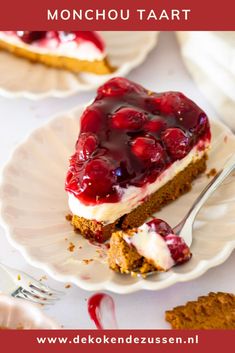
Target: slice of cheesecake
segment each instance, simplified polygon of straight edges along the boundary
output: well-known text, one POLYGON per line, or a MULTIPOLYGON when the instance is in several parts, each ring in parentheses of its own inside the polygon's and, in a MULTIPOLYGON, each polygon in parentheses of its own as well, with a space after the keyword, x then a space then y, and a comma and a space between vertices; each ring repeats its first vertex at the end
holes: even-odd
POLYGON ((190 189, 192 181, 205 170, 206 166, 207 153, 211 138, 209 121, 205 113, 193 102, 181 93, 177 92, 154 93, 147 90, 141 86, 124 78, 113 78, 99 88, 94 102, 86 108, 80 119, 80 131, 73 156, 71 157, 65 185, 69 200, 69 206, 73 216, 72 223, 77 230, 84 236, 101 242, 107 240, 115 230, 116 226, 124 230, 142 225, 152 214, 190 189))
POLYGON ((8 51, 15 55, 29 60, 33 62, 41 63, 55 68, 68 70, 76 73, 81 72, 88 72, 101 75, 104 74, 108 74, 114 71, 108 61, 105 49, 105 45, 103 40, 97 32, 81 31, 72 31, 68 32, 62 31, 0 31, 0 48, 8 51))

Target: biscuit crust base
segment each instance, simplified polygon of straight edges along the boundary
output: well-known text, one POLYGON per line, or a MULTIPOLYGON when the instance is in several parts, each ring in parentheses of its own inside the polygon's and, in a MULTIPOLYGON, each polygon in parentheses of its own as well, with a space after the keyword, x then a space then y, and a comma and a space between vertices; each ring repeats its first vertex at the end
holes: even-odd
POLYGON ((173 308, 172 310, 166 311, 165 315, 166 321, 170 323, 172 329, 198 329, 196 330, 205 329, 235 329, 235 295, 233 294, 220 292, 216 293, 211 292, 206 296, 199 297, 197 301, 193 301, 189 302, 184 305, 173 308))
MULTIPOLYGON (((111 237, 110 244, 110 248, 108 252, 108 263, 110 268, 115 271, 127 274, 131 273, 134 277, 138 273, 143 275, 149 272, 156 271, 164 271, 164 269, 155 266, 151 264, 151 262, 146 259, 139 254, 134 246, 129 245, 123 238, 123 231, 118 231, 113 233, 111 237)), ((131 232, 133 230, 127 230, 127 232, 131 232)))
POLYGON ((0 40, 0 48, 9 52, 19 57, 24 58, 32 62, 39 63, 43 64, 50 67, 54 67, 54 68, 67 70, 75 73, 82 72, 88 72, 93 73, 99 75, 109 74, 116 70, 108 63, 107 57, 102 60, 89 61, 85 60, 81 60, 74 58, 59 56, 52 56, 54 55, 35 53, 29 49, 20 47, 6 42, 4 40, 0 40))
POLYGON ((191 162, 184 170, 179 173, 171 180, 164 185, 158 190, 147 198, 143 203, 131 212, 118 219, 112 224, 104 225, 99 222, 74 215, 71 222, 75 229, 79 231, 84 237, 100 242, 104 242, 111 237, 112 233, 116 231, 116 227, 124 230, 139 227, 151 216, 158 211, 164 206, 173 201, 183 194, 189 191, 191 188, 192 181, 197 178, 200 174, 206 170, 206 165, 207 155, 205 154, 202 158, 194 162, 191 162))

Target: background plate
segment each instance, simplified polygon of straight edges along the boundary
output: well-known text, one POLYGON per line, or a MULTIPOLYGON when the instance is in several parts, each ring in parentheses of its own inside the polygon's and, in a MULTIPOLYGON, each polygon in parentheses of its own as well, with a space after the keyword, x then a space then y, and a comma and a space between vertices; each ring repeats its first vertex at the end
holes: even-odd
POLYGON ((107 48, 107 54, 112 65, 118 68, 112 75, 98 75, 83 73, 75 74, 68 71, 49 68, 43 65, 31 62, 25 59, 19 58, 4 51, 0 51, 0 94, 7 97, 24 97, 34 99, 53 97, 65 97, 80 92, 90 90, 96 88, 110 78, 114 76, 125 76, 134 68, 142 63, 145 59, 148 53, 152 50, 155 45, 157 40, 158 32, 124 32, 120 31, 116 32, 100 32, 105 41, 107 48))
MULTIPOLYGON (((23 253, 29 263, 43 269, 56 279, 65 282, 71 282, 86 290, 101 290, 105 289, 119 293, 128 293, 142 289, 155 290, 164 288, 178 282, 191 280, 201 275, 210 268, 223 262, 230 254, 235 246, 235 229, 234 225, 235 199, 235 175, 230 177, 210 200, 199 214, 196 222, 192 247, 193 258, 186 264, 174 268, 169 272, 155 275, 145 279, 133 278, 129 276, 116 274, 107 267, 106 260, 106 249, 102 247, 96 247, 75 233, 65 217, 68 213, 67 196, 64 190, 64 183, 69 157, 74 152, 74 146, 79 130, 79 118, 84 107, 80 107, 75 110, 53 119, 47 124, 33 132, 27 140, 16 149, 4 171, 0 188, 1 204, 1 214, 10 242, 23 253), (68 250, 71 242, 76 246, 73 252, 68 250)), ((218 122, 212 122, 213 142, 207 169, 222 167, 226 160, 235 150, 235 138, 225 126, 218 122)), ((182 218, 196 197, 209 180, 207 176, 203 174, 194 184, 192 191, 159 212, 157 216, 167 220, 173 227, 182 218)))
POLYGON ((178 37, 181 47, 182 56, 186 65, 186 66, 197 85, 211 104, 221 116, 221 117, 232 130, 235 130, 235 121, 234 117, 235 103, 235 32, 204 32, 177 32, 178 37))

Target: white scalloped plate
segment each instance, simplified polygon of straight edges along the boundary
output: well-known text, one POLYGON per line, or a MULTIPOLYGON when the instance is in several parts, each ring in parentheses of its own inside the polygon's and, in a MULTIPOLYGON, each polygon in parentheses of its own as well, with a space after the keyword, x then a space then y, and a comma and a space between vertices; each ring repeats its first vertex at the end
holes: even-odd
POLYGON ((100 32, 105 41, 107 48, 107 54, 111 64, 118 69, 112 75, 99 75, 84 73, 75 74, 67 71, 50 68, 40 64, 28 62, 29 61, 0 50, 0 94, 4 96, 13 98, 18 97, 25 97, 31 99, 40 99, 50 97, 65 97, 80 92, 95 89, 110 78, 114 76, 125 76, 134 68, 142 63, 148 54, 157 43, 158 32, 138 31, 140 32, 123 32, 119 31, 111 32, 100 32))
POLYGON ((26 329, 59 329, 59 325, 51 319, 45 315, 38 305, 34 304, 22 299, 16 299, 6 295, 0 294, 0 327, 3 327, 7 329, 17 329, 21 328, 26 329))
MULTIPOLYGON (((106 249, 96 247, 75 233, 65 217, 68 213, 67 196, 64 190, 64 181, 68 164, 68 158, 73 152, 75 143, 79 130, 79 118, 84 107, 80 107, 73 111, 52 119, 49 123, 33 132, 27 140, 16 149, 4 171, 0 188, 1 204, 1 215, 8 237, 12 244, 21 251, 29 263, 43 269, 56 279, 65 282, 71 282, 86 290, 108 290, 119 293, 130 293, 141 289, 156 290, 164 288, 178 282, 188 281, 200 276, 210 268, 219 264, 226 260, 235 246, 235 225, 234 221, 235 205, 235 176, 231 176, 211 199, 199 214, 195 227, 192 249, 193 257, 187 264, 174 268, 168 272, 141 279, 115 273, 108 268, 106 261, 106 249), (76 247, 73 252, 68 250, 71 241, 76 247), (83 261, 92 259, 94 261, 83 261)), ((225 126, 218 122, 212 122, 213 142, 207 169, 220 168, 235 149, 235 138, 225 126)), ((204 175, 195 181, 192 191, 159 212, 157 216, 166 220, 173 226, 182 218, 198 194, 209 181, 208 176, 204 175)))

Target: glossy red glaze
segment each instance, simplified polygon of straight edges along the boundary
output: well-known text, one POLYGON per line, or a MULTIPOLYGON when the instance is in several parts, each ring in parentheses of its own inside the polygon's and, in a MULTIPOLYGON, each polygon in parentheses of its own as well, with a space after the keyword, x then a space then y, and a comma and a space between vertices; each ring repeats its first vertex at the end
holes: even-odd
POLYGON ((210 139, 210 129, 207 116, 197 105, 181 93, 177 92, 154 93, 148 91, 141 86, 124 78, 113 78, 98 89, 97 96, 94 101, 84 112, 81 118, 81 130, 76 147, 76 151, 70 160, 70 165, 66 182, 66 190, 72 193, 85 205, 93 205, 103 203, 117 202, 121 200, 123 188, 130 186, 144 187, 147 183, 154 182, 159 175, 175 161, 183 158, 200 141, 204 142, 210 139))

